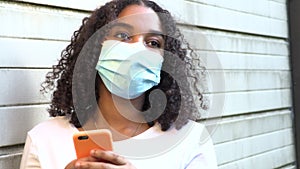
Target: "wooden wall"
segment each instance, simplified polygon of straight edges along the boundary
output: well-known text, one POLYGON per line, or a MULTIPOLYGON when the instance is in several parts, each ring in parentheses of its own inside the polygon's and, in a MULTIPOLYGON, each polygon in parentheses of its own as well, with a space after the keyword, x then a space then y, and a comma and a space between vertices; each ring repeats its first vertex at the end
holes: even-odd
MULTIPOLYGON (((174 14, 182 31, 187 39, 206 64, 209 77, 224 77, 224 86, 209 86, 208 95, 221 100, 220 102, 213 100, 212 106, 219 109, 202 112, 203 122, 209 126, 216 126, 211 132, 215 146, 220 169, 244 168, 278 168, 282 167, 291 168, 295 167, 294 149, 292 131, 292 110, 290 68, 289 63, 287 15, 285 0, 229 0, 183 0, 167 1, 159 0, 158 2, 174 14), (216 58, 221 63, 216 65, 216 58)), ((22 152, 23 144, 27 131, 40 121, 49 118, 45 109, 49 101, 49 95, 41 95, 39 89, 46 73, 59 57, 61 51, 68 43, 72 34, 81 24, 81 19, 92 10, 109 0, 97 0, 84 1, 64 0, 47 1, 29 0, 20 0, 16 1, 0 1, 0 18, 1 22, 0 31, 0 78, 0 123, 2 127, 0 143, 0 168, 17 168, 22 152)))

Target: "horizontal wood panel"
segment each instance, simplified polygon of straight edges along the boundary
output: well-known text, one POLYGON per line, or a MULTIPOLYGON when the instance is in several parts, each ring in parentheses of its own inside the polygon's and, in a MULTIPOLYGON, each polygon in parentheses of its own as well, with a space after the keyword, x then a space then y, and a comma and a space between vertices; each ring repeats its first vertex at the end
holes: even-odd
POLYGON ((288 56, 266 55, 255 54, 239 53, 224 52, 204 51, 197 51, 197 54, 200 58, 202 62, 207 69, 213 69, 244 70, 290 70, 289 58, 288 56))
POLYGON ((294 147, 295 146, 292 145, 262 153, 261 154, 249 157, 219 166, 218 168, 221 169, 227 169, 252 168, 260 169, 273 168, 277 168, 290 163, 294 162, 295 158, 294 153, 294 147))
POLYGON ((244 92, 232 93, 226 94, 225 107, 224 114, 222 115, 230 115, 242 113, 246 113, 258 111, 263 111, 275 109, 279 109, 291 107, 291 90, 289 89, 283 89, 281 90, 260 91, 248 92, 244 92))
MULTIPOLYGON (((68 42, 52 41, 42 40, 38 40, 7 38, 0 38, 0 44, 3 48, 2 49, 2 55, 0 65, 0 67, 49 67, 57 62, 57 58, 59 60, 61 51, 70 43, 68 42)), ((288 56, 283 56, 261 55, 257 54, 237 53, 223 52, 201 51, 197 51, 198 56, 199 56, 207 68, 208 69, 244 69, 277 70, 289 70, 289 60, 288 56)))
POLYGON ((83 1, 71 0, 42 0, 44 1, 36 0, 15 0, 17 1, 24 2, 28 2, 43 5, 61 7, 74 9, 85 10, 89 11, 94 9, 102 5, 103 5, 107 2, 112 1, 110 0, 89 0, 88 3, 83 1))
POLYGON ((57 61, 60 57, 61 52, 68 44, 68 42, 54 41, 38 40, 24 39, 0 38, 1 54, 1 58, 0 67, 50 67, 55 64, 57 64, 57 61))
POLYGON ((4 107, 0 107, 0 123, 2 127, 2 129, 0 133, 2 137, 1 136, 0 143, 0 147, 11 145, 24 143, 27 133, 33 126, 39 123, 39 122, 47 119, 49 115, 46 111, 46 109, 48 105, 28 105, 30 106, 26 106, 4 107))
POLYGON ((268 90, 245 92, 220 93, 216 94, 205 95, 210 101, 210 108, 207 110, 199 110, 203 118, 208 118, 226 116, 230 116, 250 113, 264 111, 289 108, 291 107, 291 89, 283 89, 281 90, 268 90))
POLYGON ((72 12, 59 9, 52 9, 41 7, 36 7, 28 5, 15 4, 8 2, 0 1, 0 19, 2 24, 0 28, 0 36, 9 37, 35 38, 41 39, 70 40, 72 35, 74 31, 78 29, 81 24, 82 19, 88 14, 86 13, 72 12))
POLYGON ((286 4, 287 2, 287 0, 271 0, 269 1, 277 2, 282 4, 286 4))
POLYGON ((296 167, 296 163, 292 161, 291 163, 287 164, 282 164, 284 165, 279 168, 281 169, 298 169, 296 167))
POLYGON ((40 92, 41 86, 40 87, 41 84, 45 79, 46 72, 48 72, 48 70, 31 69, 0 69, 0 76, 2 79, 0 82, 0 88, 1 86, 0 95, 0 106, 6 105, 17 104, 22 104, 39 103, 43 102, 44 103, 49 101, 49 94, 42 95, 40 92))
POLYGON ((289 56, 288 42, 284 40, 274 38, 257 36, 232 32, 226 32, 213 30, 196 28, 192 27, 185 26, 181 26, 182 33, 184 34, 186 38, 193 48, 201 50, 217 51, 239 53, 271 55, 289 56))
MULTIPOLYGON (((280 13, 278 12, 279 17, 274 16, 272 12, 279 10, 276 8, 272 7, 271 3, 278 3, 275 5, 279 5, 284 6, 285 4, 285 0, 281 0, 267 1, 268 0, 261 1, 263 0, 243 1, 243 2, 236 0, 231 1, 230 3, 226 3, 225 1, 219 0, 212 0, 208 1, 200 0, 186 0, 192 2, 196 2, 211 6, 215 6, 232 10, 237 11, 259 15, 286 20, 286 13, 280 11, 280 13)), ((111 1, 109 0, 89 0, 89 3, 78 2, 74 0, 46 0, 42 1, 36 0, 16 0, 22 2, 27 2, 44 5, 51 6, 61 7, 75 9, 84 10, 88 10, 86 11, 92 10, 97 7, 104 5, 105 3, 111 1)), ((172 6, 171 5, 170 3, 164 3, 163 0, 157 0, 156 2, 162 5, 169 10, 168 6, 172 6)), ((176 1, 174 3, 178 5, 179 1, 174 0, 176 1)))
POLYGON ((262 134, 272 132, 283 129, 292 128, 292 118, 291 111, 287 110, 280 111, 273 111, 265 113, 251 114, 230 117, 219 119, 207 120, 200 122, 206 125, 211 134, 214 144, 219 144, 225 142, 227 142, 262 134))
MULTIPOLYGON (((73 32, 78 29, 82 18, 87 15, 82 14, 72 13, 64 13, 64 11, 56 10, 52 11, 48 9, 40 8, 36 9, 36 8, 25 7, 21 5, 14 5, 1 2, 2 6, 8 6, 5 8, 1 8, 0 13, 4 14, 0 16, 7 16, 0 19, 6 24, 0 28, 0 35, 4 36, 21 37, 41 38, 58 39, 69 40, 73 32), (20 20, 20 25, 10 25, 13 23, 9 20, 20 20), (62 27, 59 31, 53 32, 57 27, 62 27), (31 11, 35 11, 34 13, 31 11)), ((261 52, 263 52, 274 49, 281 52, 287 51, 287 49, 286 44, 279 48, 279 44, 273 43, 257 43, 258 40, 262 39, 261 37, 256 39, 248 39, 249 43, 247 43, 243 46, 229 46, 231 45, 242 44, 241 42, 246 39, 244 35, 240 35, 240 37, 218 37, 217 35, 218 39, 214 41, 206 32, 205 36, 213 45, 215 49, 220 50, 225 47, 231 49, 246 49, 248 53, 249 47, 255 47, 252 51, 259 52, 257 49, 261 49, 261 52), (218 45, 213 42, 219 42, 219 45, 218 45), (286 48, 285 50, 279 50, 283 48, 286 48), (239 43, 235 42, 239 40, 239 43), (227 40, 224 44, 223 42, 227 40), (255 48, 260 46, 260 48, 255 48)), ((201 34, 198 32, 191 32, 191 38, 194 39, 202 40, 203 45, 203 39, 199 38, 194 38, 196 34, 201 34)), ((195 43, 195 42, 191 44, 202 44, 200 43, 195 43)), ((216 35, 212 36, 216 39, 216 35)), ((202 45, 197 45, 201 48, 202 45)), ((237 35, 232 33, 231 33, 233 35, 237 35)))
POLYGON ((261 35, 278 37, 283 38, 287 38, 288 34, 287 25, 287 21, 261 16, 230 10, 213 6, 208 6, 203 4, 188 2, 186 2, 183 7, 181 13, 184 13, 184 11, 190 11, 182 15, 180 19, 182 22, 190 25, 194 25, 227 30, 261 35))
MULTIPOLYGON (((5 8, 1 8, 0 14, 0 18, 3 23, 7 23, 0 28, 0 36, 26 37, 43 38, 52 39, 69 40, 73 32, 78 29, 81 24, 81 21, 88 13, 73 12, 46 8, 37 8, 29 6, 18 5, 10 3, 1 2, 0 6, 5 6, 5 8), (60 27, 60 31, 52 32, 58 27, 60 27), (9 22, 11 20, 15 20, 15 23, 9 22)), ((287 23, 285 21, 239 12, 202 4, 178 1, 178 3, 171 4, 164 2, 160 2, 169 8, 176 14, 180 14, 179 19, 184 23, 191 25, 202 26, 228 30, 242 32, 266 35, 269 36, 275 36, 287 38, 287 23), (178 7, 173 8, 176 4, 178 7), (224 17, 228 19, 220 19, 224 17), (183 12, 188 11, 190 12, 183 12), (198 16, 200 17, 193 17, 198 16)))
MULTIPOLYGON (((221 72, 215 71, 209 71, 207 76, 208 90, 209 93, 221 92, 246 91, 243 93, 229 93, 225 95, 230 99, 228 103, 234 102, 238 100, 230 100, 234 97, 238 97, 243 100, 239 101, 245 101, 255 102, 250 100, 249 96, 254 97, 260 97, 261 93, 267 97, 271 97, 275 96, 280 97, 280 95, 274 95, 274 93, 280 92, 276 89, 286 89, 285 93, 289 91, 289 72, 251 72, 225 71, 221 72), (225 76, 225 86, 215 84, 220 84, 215 81, 220 79, 219 76, 225 76), (270 93, 270 90, 274 90, 275 91, 270 93), (269 91, 262 91, 267 90, 269 91)), ((42 95, 39 90, 41 89, 41 83, 44 81, 46 73, 50 70, 47 69, 0 69, 0 75, 3 79, 0 83, 2 89, 0 93, 2 97, 0 97, 0 105, 21 104, 48 102, 49 100, 49 94, 42 95)), ((207 95, 213 99, 220 97, 225 97, 223 93, 213 95, 207 95)), ((280 99, 275 97, 273 101, 280 99)), ((242 104, 241 107, 245 106, 245 104, 242 104)))
POLYGON ((23 148, 23 145, 21 144, 12 146, 5 147, 1 147, 0 150, 0 154, 2 155, 11 154, 9 153, 14 154, 22 152, 23 148))
POLYGON ((284 3, 280 2, 273 1, 267 0, 246 0, 242 1, 236 0, 231 0, 229 4, 227 1, 219 0, 212 0, 208 1, 204 0, 187 0, 187 1, 200 3, 206 5, 215 6, 217 7, 226 9, 236 11, 243 13, 247 13, 251 14, 273 18, 283 20, 287 20, 286 6, 284 3))
MULTIPOLYGON (((277 0, 278 2, 274 1, 262 0, 243 1, 243 2, 236 0, 232 0, 229 4, 221 0, 212 0, 208 1, 200 0, 187 0, 185 1, 196 2, 210 6, 214 6, 227 9, 246 13, 250 13, 255 15, 259 15, 273 18, 277 18, 283 20, 287 20, 287 14, 274 5, 280 6, 285 6, 284 0, 277 0), (277 14, 273 13, 273 11, 281 11, 277 14)), ((89 0, 89 3, 79 2, 72 0, 46 0, 42 1, 36 0, 16 0, 22 2, 27 2, 44 5, 57 7, 61 7, 74 9, 85 10, 89 11, 95 9, 95 8, 103 5, 111 0, 89 0)), ((171 4, 163 2, 163 0, 158 0, 154 2, 156 2, 168 9, 171 8, 171 4)), ((182 4, 182 2, 174 0, 176 1, 174 3, 178 5, 178 3, 182 4)), ((283 7, 282 8, 286 9, 283 7)))
POLYGON ((21 153, 15 153, 10 155, 4 156, 0 156, 0 168, 5 169, 16 169, 20 167, 20 163, 22 155, 21 153))
POLYGON ((273 18, 285 20, 288 20, 287 11, 287 6, 285 1, 285 3, 273 1, 269 1, 269 5, 271 10, 269 12, 269 16, 273 18))
POLYGON ((270 133, 255 136, 237 140, 225 143, 223 143, 215 145, 216 152, 218 159, 218 164, 222 164, 235 161, 244 158, 252 156, 280 148, 291 145, 293 144, 292 129, 285 129, 283 130, 277 131, 270 133), (226 152, 226 156, 222 155, 226 152))
POLYGON ((207 70, 206 80, 208 85, 208 93, 223 92, 233 92, 248 91, 263 90, 286 89, 290 89, 291 87, 290 80, 291 82, 290 72, 288 71, 239 71, 231 70, 233 71, 227 70, 222 71, 214 70, 207 70), (219 83, 223 78, 225 83, 224 87, 213 83, 219 83))

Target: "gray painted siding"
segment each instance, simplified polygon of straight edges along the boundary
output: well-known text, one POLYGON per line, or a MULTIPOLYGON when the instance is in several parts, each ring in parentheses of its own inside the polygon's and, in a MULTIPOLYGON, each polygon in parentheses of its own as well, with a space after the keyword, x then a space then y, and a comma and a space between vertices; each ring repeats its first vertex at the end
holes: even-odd
MULTIPOLYGON (((291 118, 291 91, 288 43, 286 4, 286 0, 247 0, 242 2, 238 0, 225 1, 221 0, 185 0, 167 1, 159 0, 158 2, 167 8, 175 15, 184 34, 206 65, 209 76, 217 76, 222 75, 225 79, 225 88, 209 88, 207 96, 212 97, 225 97, 225 103, 217 106, 224 106, 223 112, 201 111, 204 122, 208 127, 213 126, 211 133, 215 144, 219 167, 223 169, 242 168, 274 168, 286 166, 285 168, 294 168, 294 153, 291 118), (222 66, 215 64, 216 55, 222 66)), ((54 1, 20 0, 14 2, 0 1, 0 18, 1 22, 0 33, 1 56, 0 69, 0 88, 0 121, 3 129, 0 134, 7 137, 1 137, 0 144, 0 168, 18 168, 23 146, 27 131, 40 121, 46 119, 48 115, 45 109, 49 100, 49 95, 44 96, 39 93, 40 86, 45 74, 60 55, 61 50, 66 46, 73 32, 80 26, 81 20, 91 10, 108 1, 94 0, 89 1, 90 3, 66 0, 54 1)))

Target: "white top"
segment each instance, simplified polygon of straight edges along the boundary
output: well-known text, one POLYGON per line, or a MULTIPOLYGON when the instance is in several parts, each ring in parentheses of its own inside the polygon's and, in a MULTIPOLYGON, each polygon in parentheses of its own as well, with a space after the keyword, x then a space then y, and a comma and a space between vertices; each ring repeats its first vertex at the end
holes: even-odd
MULTIPOLYGON (((213 145, 209 135, 203 125, 192 121, 179 130, 172 128, 165 132, 161 132, 159 124, 155 125, 139 135, 127 140, 119 141, 113 143, 114 151, 119 154, 126 157, 137 169, 151 169, 155 168, 172 169, 213 169, 217 168, 217 164, 213 145)), ((73 143, 73 134, 79 130, 68 122, 68 120, 63 117, 56 117, 39 124, 30 131, 28 133, 20 167, 20 169, 62 169, 70 162, 76 158, 76 155, 73 143)))

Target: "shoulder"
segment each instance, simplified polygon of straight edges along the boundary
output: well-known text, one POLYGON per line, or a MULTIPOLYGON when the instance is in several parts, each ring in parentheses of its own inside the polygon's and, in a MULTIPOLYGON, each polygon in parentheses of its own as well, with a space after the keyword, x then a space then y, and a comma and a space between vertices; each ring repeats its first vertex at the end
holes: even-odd
POLYGON ((49 168, 62 168, 68 164, 71 161, 76 158, 76 154, 74 149, 73 140, 73 135, 77 129, 70 124, 68 119, 64 117, 54 117, 40 123, 28 132, 26 144, 27 148, 23 152, 33 154, 36 158, 33 160, 40 162, 41 168, 45 168, 53 166, 49 168))
POLYGON ((197 146, 201 147, 210 145, 210 147, 213 143, 211 138, 211 134, 204 125, 198 122, 193 121, 189 121, 183 128, 184 131, 185 129, 188 134, 187 133, 186 141, 192 142, 196 143, 197 146))
POLYGON ((185 134, 185 135, 188 139, 199 140, 201 136, 207 132, 206 128, 203 124, 193 121, 189 120, 187 124, 182 127, 181 129, 177 130, 174 128, 170 131, 174 130, 172 131, 176 130, 176 134, 181 133, 185 134))
POLYGON ((206 126, 198 122, 193 121, 189 121, 187 125, 186 126, 190 128, 190 135, 195 135, 199 136, 198 139, 203 139, 203 137, 209 137, 210 139, 210 134, 208 132, 207 128, 205 127, 206 126))
POLYGON ((28 133, 31 137, 40 137, 49 135, 53 134, 58 135, 61 133, 62 134, 66 132, 69 132, 75 129, 72 124, 70 124, 68 119, 65 117, 54 117, 40 123, 33 127, 28 133))
POLYGON ((31 130, 32 132, 46 129, 49 130, 50 127, 54 129, 58 129, 69 128, 73 126, 69 123, 69 122, 67 118, 63 116, 59 117, 54 117, 42 122, 38 124, 31 130))
POLYGON ((202 123, 193 121, 191 120, 187 121, 189 122, 183 127, 189 127, 194 131, 201 131, 205 130, 205 127, 202 123))
POLYGON ((206 128, 203 124, 192 121, 190 121, 187 125, 187 127, 190 126, 190 131, 185 141, 186 149, 190 151, 187 155, 189 158, 188 162, 190 163, 186 164, 191 166, 196 164, 196 166, 202 166, 205 168, 216 168, 217 164, 215 150, 212 138, 211 139, 211 134, 206 128))

